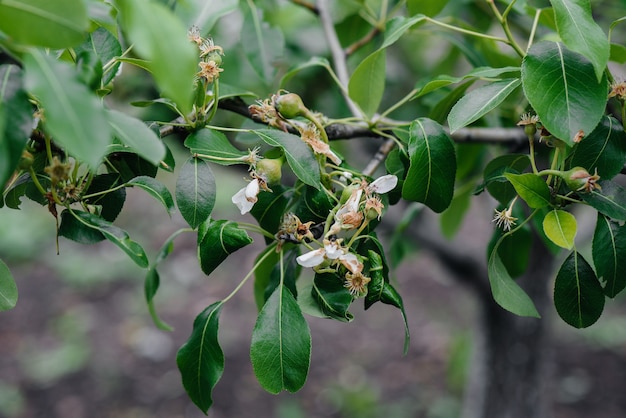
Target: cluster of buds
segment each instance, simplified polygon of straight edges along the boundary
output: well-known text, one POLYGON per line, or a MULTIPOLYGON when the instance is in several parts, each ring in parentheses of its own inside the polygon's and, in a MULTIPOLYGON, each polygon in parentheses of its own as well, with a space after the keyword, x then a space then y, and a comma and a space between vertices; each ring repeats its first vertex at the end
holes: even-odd
POLYGON ((215 45, 211 38, 203 38, 200 34, 198 26, 192 26, 188 33, 189 39, 197 45, 199 49, 200 63, 199 61, 200 70, 197 74, 198 78, 206 80, 208 83, 212 83, 219 75, 223 70, 221 67, 224 52, 222 47, 215 45))

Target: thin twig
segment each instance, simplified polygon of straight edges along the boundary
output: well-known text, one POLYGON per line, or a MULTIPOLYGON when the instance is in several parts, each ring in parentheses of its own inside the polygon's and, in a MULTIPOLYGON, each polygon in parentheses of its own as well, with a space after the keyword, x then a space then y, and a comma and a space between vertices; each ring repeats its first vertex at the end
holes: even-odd
POLYGON ((307 9, 313 13, 315 14, 319 14, 319 11, 315 5, 307 1, 303 0, 291 0, 291 3, 301 6, 307 9))
POLYGON ((377 36, 381 32, 379 28, 375 27, 368 33, 363 37, 355 42, 351 45, 344 49, 344 56, 348 57, 355 53, 359 49, 367 44, 377 36))

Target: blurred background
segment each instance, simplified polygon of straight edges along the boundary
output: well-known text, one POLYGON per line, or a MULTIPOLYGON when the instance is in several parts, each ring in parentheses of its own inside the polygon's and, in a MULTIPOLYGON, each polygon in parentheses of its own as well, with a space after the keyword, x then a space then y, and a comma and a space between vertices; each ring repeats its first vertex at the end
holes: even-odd
MULTIPOLYGON (((208 278, 199 270, 194 234, 184 234, 176 239, 174 252, 160 266, 161 286, 154 302, 162 319, 174 327, 173 333, 155 328, 145 303, 143 285, 145 274, 109 241, 86 247, 61 238, 59 256, 56 252, 54 219, 43 207, 25 200, 19 212, 4 208, 0 216, 0 256, 12 270, 20 292, 16 309, 0 314, 0 417, 5 418, 141 418, 145 417, 192 418, 204 416, 185 395, 175 361, 176 350, 189 338, 194 317, 210 304, 226 296, 248 272, 262 246, 262 240, 234 254, 208 278)), ((393 269, 393 279, 405 302, 412 340, 408 355, 402 356, 404 332, 399 310, 379 303, 366 312, 358 301, 352 310, 355 320, 349 324, 308 317, 314 345, 307 385, 297 394, 268 395, 255 380, 249 358, 250 338, 257 312, 250 282, 222 310, 219 339, 226 358, 224 375, 214 390, 211 418, 317 417, 460 418, 464 402, 471 402, 471 373, 484 333, 481 307, 474 293, 459 282, 431 252, 421 250, 410 230, 400 243, 407 256, 393 269)), ((604 316, 588 330, 574 330, 559 320, 551 303, 542 312, 550 339, 542 348, 549 351, 547 370, 551 383, 544 388, 555 418, 622 417, 626 415, 626 307, 623 293, 607 306, 604 316)), ((424 30, 399 43, 388 58, 387 105, 394 102, 427 74, 460 75, 470 62, 463 53, 466 40, 450 35, 436 36, 424 30)), ((277 7, 266 19, 285 33, 285 56, 276 63, 278 72, 326 52, 326 44, 312 14, 285 2, 266 1, 264 8, 277 7)), ((186 224, 177 212, 171 217, 143 191, 129 189, 125 208, 115 223, 144 247, 152 260, 167 236, 186 224)), ((237 45, 244 17, 236 13, 222 19, 211 32, 216 44, 225 48, 223 83, 250 89, 262 99, 277 88, 258 79, 237 45)), ((474 200, 455 238, 442 241, 461 252, 482 260, 493 229, 494 202, 484 195, 474 200)), ((310 68, 293 78, 286 87, 302 96, 309 107, 335 117, 345 116, 346 108, 328 76, 319 68, 310 68)), ((108 102, 111 106, 153 120, 173 120, 165 108, 136 109, 126 103, 157 97, 147 74, 126 65, 108 102)), ((245 173, 213 165, 219 183, 215 219, 239 216, 229 198, 244 185, 245 173)), ((337 27, 344 46, 367 33, 361 18, 336 4, 337 27)), ((408 120, 427 115, 446 92, 442 92, 406 106, 391 116, 408 120)), ((483 8, 450 1, 449 14, 462 9, 464 19, 478 25, 487 25, 483 8)), ((498 123, 509 127, 518 116, 514 104, 499 110, 498 123)), ((215 123, 244 127, 251 122, 221 111, 215 123)), ((186 157, 177 136, 165 139, 181 165, 186 157)), ((405 207, 397 207, 384 218, 390 232, 402 217, 405 207)), ((360 144, 350 158, 365 158, 377 145, 360 144)), ((161 173, 157 178, 174 191, 176 175, 161 173)), ((371 51, 364 47, 349 59, 352 68, 371 51)), ((537 353, 511 350, 511 359, 522 361, 537 353)), ((439 217, 425 213, 420 225, 438 225, 439 217)), ((608 21, 620 1, 605 2, 608 21)), ((511 60, 502 54, 493 65, 509 65, 511 60)), ((355 150, 348 141, 338 147, 355 150)), ((243 136, 238 145, 244 149, 248 144, 243 136)))

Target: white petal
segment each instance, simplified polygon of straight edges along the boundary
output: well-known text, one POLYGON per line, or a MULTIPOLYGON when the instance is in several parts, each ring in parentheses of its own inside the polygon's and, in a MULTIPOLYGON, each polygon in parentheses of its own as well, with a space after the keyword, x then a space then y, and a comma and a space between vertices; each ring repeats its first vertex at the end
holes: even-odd
POLYGON ((353 274, 355 274, 362 271, 363 267, 362 263, 358 259, 356 255, 352 253, 347 253, 340 257, 340 260, 345 267, 353 274))
POLYGON ((398 182, 398 178, 394 175, 389 174, 378 178, 371 183, 368 188, 371 192, 375 192, 381 194, 387 193, 395 188, 398 182))
POLYGON ((326 155, 334 164, 339 165, 340 165, 342 161, 333 151, 329 149, 326 155))
POLYGON ((255 178, 246 186, 245 191, 245 195, 246 199, 253 201, 251 202, 256 202, 258 193, 259 193, 260 189, 259 184, 259 180, 255 178))
POLYGON ((324 251, 325 249, 326 257, 329 259, 333 260, 339 258, 344 255, 344 253, 343 249, 339 247, 336 243, 337 242, 332 242, 325 244, 324 251))
POLYGON ((246 194, 246 188, 242 188, 230 199, 239 209, 242 215, 250 211, 255 203, 247 199, 246 194))
POLYGON ((324 261, 325 250, 321 248, 320 249, 314 250, 301 255, 296 258, 297 263, 304 267, 314 267, 320 264, 324 261))

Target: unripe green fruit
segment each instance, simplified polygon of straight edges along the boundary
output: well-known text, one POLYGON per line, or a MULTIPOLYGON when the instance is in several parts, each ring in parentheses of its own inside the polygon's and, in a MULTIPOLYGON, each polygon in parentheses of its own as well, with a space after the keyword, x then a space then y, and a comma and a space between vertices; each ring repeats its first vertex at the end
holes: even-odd
POLYGON ((218 67, 221 66, 222 62, 222 57, 220 53, 216 51, 215 52, 211 52, 207 57, 207 61, 213 61, 218 67))
POLYGON ((280 183, 282 175, 282 159, 272 159, 264 158, 257 162, 256 167, 256 171, 266 179, 267 183, 271 186, 271 185, 280 183))
POLYGON ((24 150, 20 159, 18 163, 18 169, 23 170, 28 170, 32 165, 34 161, 34 157, 29 151, 25 150, 24 150))
POLYGON ((280 113, 280 115, 287 119, 292 119, 301 116, 306 116, 309 112, 305 105, 304 105, 300 96, 294 93, 288 93, 281 95, 277 96, 274 102, 275 109, 280 113))
POLYGON ((357 190, 360 186, 359 184, 353 184, 346 186, 343 190, 340 199, 340 204, 345 204, 349 199, 353 193, 353 192, 357 190))
POLYGON ((592 176, 588 172, 585 168, 581 167, 575 167, 563 173, 562 177, 565 181, 567 185, 571 190, 576 191, 586 187, 587 184, 592 176))
POLYGON ((530 137, 534 136, 537 130, 537 129, 535 124, 529 124, 524 126, 524 130, 527 136, 530 137))

